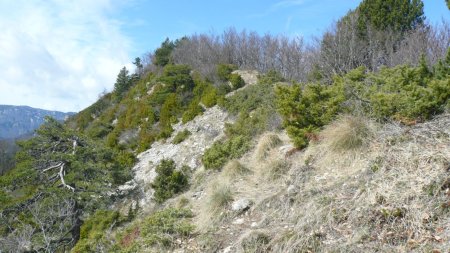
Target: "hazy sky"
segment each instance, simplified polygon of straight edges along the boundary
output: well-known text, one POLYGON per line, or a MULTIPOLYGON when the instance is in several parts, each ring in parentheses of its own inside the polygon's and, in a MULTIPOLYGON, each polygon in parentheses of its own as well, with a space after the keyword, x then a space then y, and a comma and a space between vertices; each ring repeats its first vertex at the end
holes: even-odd
MULTIPOLYGON (((102 90, 111 91, 120 68, 126 66, 130 68, 132 59, 157 48, 166 37, 174 39, 195 33, 220 33, 230 26, 260 33, 284 34, 291 37, 303 36, 307 42, 313 35, 318 36, 336 20, 358 5, 361 0, 174 0, 170 1, 140 0, 0 0, 0 104, 23 105, 53 110, 68 111, 78 111, 95 102, 102 90)), ((428 21, 434 24, 444 19, 450 21, 450 14, 443 0, 425 0, 425 13, 428 21)))

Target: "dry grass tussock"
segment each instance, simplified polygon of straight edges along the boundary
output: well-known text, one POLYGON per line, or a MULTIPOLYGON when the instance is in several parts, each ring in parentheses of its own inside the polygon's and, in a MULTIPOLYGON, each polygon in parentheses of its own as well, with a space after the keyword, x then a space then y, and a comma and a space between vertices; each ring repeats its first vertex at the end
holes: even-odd
POLYGON ((207 186, 206 185, 204 196, 194 209, 198 209, 198 215, 196 224, 199 231, 205 232, 215 227, 216 224, 223 221, 227 218, 228 210, 229 206, 234 199, 235 191, 233 190, 231 182, 227 180, 211 180, 207 186))
POLYGON ((241 164, 238 160, 232 160, 225 165, 222 172, 222 175, 226 178, 232 179, 241 178, 244 176, 252 173, 253 172, 241 164))
POLYGON ((343 115, 337 120, 325 128, 320 135, 322 140, 322 143, 326 145, 328 150, 339 152, 355 151, 363 148, 367 148, 374 136, 376 129, 374 122, 371 121, 366 118, 359 116, 343 115))
POLYGON ((282 142, 278 135, 277 135, 273 133, 267 133, 262 136, 257 145, 255 151, 255 158, 258 160, 263 160, 265 159, 269 156, 269 152, 274 148, 281 144, 282 142))

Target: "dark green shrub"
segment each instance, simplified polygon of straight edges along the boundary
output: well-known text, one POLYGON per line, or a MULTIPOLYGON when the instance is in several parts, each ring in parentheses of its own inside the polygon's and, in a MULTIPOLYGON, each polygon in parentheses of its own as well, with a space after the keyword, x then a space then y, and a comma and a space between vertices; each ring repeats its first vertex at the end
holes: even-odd
POLYGON ((225 95, 230 92, 232 91, 232 87, 227 83, 221 83, 217 85, 216 90, 217 88, 217 93, 220 95, 225 95))
POLYGON ((274 90, 272 84, 258 84, 246 88, 237 92, 232 96, 225 99, 223 106, 226 110, 233 114, 237 114, 241 112, 249 113, 259 107, 275 108, 274 95, 274 90))
POLYGON ((194 87, 194 81, 190 74, 191 68, 187 65, 173 65, 169 64, 164 67, 163 75, 160 77, 160 81, 167 85, 167 89, 173 92, 178 91, 191 91, 194 87))
POLYGON ((172 124, 177 122, 177 116, 180 111, 181 107, 177 95, 174 93, 170 93, 167 97, 161 108, 160 116, 159 120, 161 125, 164 127, 169 126, 172 124))
POLYGON ((184 124, 190 121, 196 117, 197 115, 201 115, 203 113, 204 109, 199 105, 199 100, 197 99, 193 99, 195 100, 192 100, 188 107, 185 111, 182 116, 182 123, 184 124))
POLYGON ((403 65, 392 68, 383 68, 377 73, 366 73, 365 69, 361 67, 353 70, 345 75, 335 77, 331 85, 325 85, 313 83, 289 86, 279 86, 276 91, 277 103, 280 112, 284 118, 284 126, 297 147, 305 147, 308 143, 308 136, 333 120, 337 114, 342 112, 358 114, 364 114, 370 118, 375 118, 381 121, 396 120, 406 124, 411 124, 429 119, 434 115, 444 112, 446 108, 450 108, 450 91, 449 78, 442 78, 449 75, 444 71, 435 69, 442 69, 443 61, 434 66, 435 72, 428 71, 424 63, 417 67, 403 65))
POLYGON ((192 234, 195 228, 189 220, 193 215, 191 211, 187 209, 182 209, 168 208, 154 213, 145 218, 143 221, 132 226, 127 229, 118 236, 118 240, 119 242, 116 248, 124 250, 119 252, 140 252, 147 251, 152 247, 157 247, 159 252, 163 249, 168 249, 176 245, 177 239, 188 237, 192 234))
POLYGON ((220 80, 223 81, 227 81, 230 79, 230 75, 233 71, 237 69, 237 66, 230 64, 221 64, 217 65, 217 74, 220 80))
POLYGON ((345 99, 342 86, 328 86, 312 83, 307 85, 278 86, 276 90, 277 100, 279 111, 284 118, 283 124, 286 128, 289 135, 293 140, 296 147, 303 148, 307 146, 308 142, 308 135, 316 131, 321 127, 330 122, 334 119, 335 115, 342 111, 342 104, 345 99))
POLYGON ((189 130, 185 129, 185 130, 178 132, 178 133, 174 138, 172 141, 173 144, 178 144, 182 142, 191 135, 191 132, 189 130))
POLYGON ((231 74, 229 80, 231 82, 232 86, 233 89, 236 90, 244 86, 245 86, 245 82, 239 74, 231 74))
POLYGON ((205 106, 209 108, 213 106, 217 103, 217 90, 213 86, 209 86, 205 91, 202 96, 201 101, 205 106))
POLYGON ((173 160, 169 160, 163 159, 160 164, 156 167, 156 171, 158 174, 151 186, 155 191, 154 198, 158 203, 162 203, 176 194, 181 192, 185 190, 188 186, 188 180, 186 176, 181 172, 176 170, 175 164, 173 160))
POLYGON ((79 252, 97 252, 97 248, 96 246, 102 243, 106 243, 107 242, 102 242, 107 234, 107 230, 113 227, 113 226, 117 226, 120 221, 120 214, 116 211, 98 210, 85 221, 81 227, 80 232, 80 239, 72 250, 72 252, 78 253, 79 252))
POLYGON ((205 152, 202 158, 202 161, 206 169, 220 169, 228 161, 235 158, 239 158, 246 152, 250 149, 250 140, 248 137, 240 136, 236 136, 224 142, 219 141, 214 143, 212 147, 205 152))
POLYGON ((282 82, 286 81, 279 72, 278 72, 274 70, 269 70, 268 72, 262 75, 258 76, 258 83, 263 84, 273 84, 278 82, 282 82))

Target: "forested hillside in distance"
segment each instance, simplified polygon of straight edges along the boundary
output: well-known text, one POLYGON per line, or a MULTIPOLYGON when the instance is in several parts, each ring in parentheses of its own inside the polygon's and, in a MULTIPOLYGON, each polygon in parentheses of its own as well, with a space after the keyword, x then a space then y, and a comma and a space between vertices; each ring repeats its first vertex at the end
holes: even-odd
POLYGON ((0 252, 428 252, 447 252, 450 248, 450 172, 450 25, 447 19, 437 26, 427 23, 421 0, 363 0, 355 10, 351 10, 311 43, 298 38, 229 29, 220 34, 193 34, 175 40, 165 39, 155 51, 134 59, 135 72, 123 67, 118 74, 113 91, 102 94, 98 101, 63 122, 48 117, 32 138, 20 141, 14 168, 0 175, 0 252))

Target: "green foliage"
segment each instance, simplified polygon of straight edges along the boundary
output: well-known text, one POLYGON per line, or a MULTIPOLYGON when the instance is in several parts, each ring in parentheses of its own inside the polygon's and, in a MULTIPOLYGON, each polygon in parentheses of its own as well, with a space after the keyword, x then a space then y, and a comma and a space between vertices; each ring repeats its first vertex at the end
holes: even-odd
POLYGON ((156 246, 158 250, 166 250, 176 245, 177 238, 178 239, 189 237, 193 232, 195 228, 188 220, 194 216, 189 209, 182 209, 169 208, 156 212, 150 215, 143 220, 128 229, 119 235, 119 244, 116 246, 123 251, 120 252, 141 252, 156 246))
POLYGON ((155 191, 154 198, 158 203, 162 203, 166 200, 183 191, 188 187, 188 180, 186 176, 180 171, 176 171, 175 164, 173 160, 169 160, 163 159, 160 164, 156 167, 156 171, 158 174, 151 186, 155 191))
POLYGON ((320 127, 330 122, 337 113, 341 111, 341 104, 344 100, 343 91, 342 87, 338 86, 327 86, 314 83, 304 85, 284 86, 278 86, 276 90, 277 100, 280 112, 284 119, 283 123, 292 139, 297 147, 302 148, 308 144, 307 135, 315 131, 320 127))
POLYGON ((201 96, 201 101, 205 106, 209 108, 213 106, 217 103, 218 96, 217 91, 218 90, 211 85, 210 85, 205 90, 202 97, 201 96))
POLYGON ((218 64, 217 67, 217 74, 220 80, 223 81, 229 81, 231 73, 235 70, 237 70, 237 66, 236 66, 232 64, 218 64))
POLYGON ((424 22, 425 16, 424 18, 423 3, 421 0, 363 0, 356 10, 359 12, 358 27, 361 32, 366 31, 368 24, 379 30, 390 30, 398 32, 405 32, 413 29, 424 22))
POLYGON ((246 152, 250 149, 250 140, 248 137, 240 136, 236 136, 223 142, 219 141, 214 143, 212 147, 205 152, 202 158, 202 161, 206 169, 220 169, 228 161, 235 158, 239 158, 246 152))
POLYGON ((305 147, 308 143, 308 135, 333 120, 338 113, 346 112, 353 113, 363 113, 368 116, 381 120, 393 119, 408 124, 429 119, 434 115, 441 113, 449 107, 450 89, 449 76, 446 72, 442 60, 432 73, 424 63, 418 67, 402 66, 391 68, 382 68, 378 73, 365 73, 364 68, 358 68, 343 76, 336 77, 331 85, 324 85, 313 83, 289 86, 279 86, 276 93, 279 110, 284 118, 284 124, 288 132, 297 147, 305 147))
POLYGON ((185 130, 178 132, 178 133, 174 138, 172 142, 174 144, 178 144, 182 142, 191 135, 191 132, 189 130, 185 129, 185 130))
POLYGON ((168 86, 165 88, 171 91, 171 92, 190 91, 194 88, 194 81, 190 74, 191 68, 187 65, 175 65, 169 64, 164 67, 163 73, 159 80, 168 86))
POLYGON ((230 81, 232 85, 234 90, 236 90, 244 86, 245 86, 245 82, 241 77, 239 74, 231 74, 229 78, 229 82, 230 81))
POLYGON ((203 109, 199 104, 199 103, 198 99, 193 99, 186 110, 185 111, 182 116, 182 123, 184 124, 195 118, 197 115, 201 115, 202 114, 204 110, 203 109))
POLYGON ((231 113, 236 114, 240 112, 249 113, 259 107, 262 106, 270 108, 275 107, 274 101, 273 97, 274 97, 273 87, 272 83, 261 83, 263 84, 254 85, 240 91, 233 95, 233 96, 226 99, 223 105, 224 108, 231 113))
POLYGON ((132 81, 129 75, 129 71, 125 68, 127 67, 123 67, 120 71, 117 77, 116 82, 114 86, 114 91, 116 96, 120 98, 124 92, 128 91, 132 83, 132 81))
POLYGON ((180 108, 180 104, 177 95, 174 93, 170 93, 167 97, 162 106, 160 114, 160 124, 165 127, 177 122, 177 116, 179 112, 180 108))
POLYGON ((25 226, 34 226, 40 222, 45 222, 46 230, 36 229, 31 238, 35 249, 45 248, 52 252, 56 252, 61 247, 66 244, 61 242, 77 241, 77 229, 81 224, 77 221, 83 216, 89 216, 95 209, 104 208, 112 203, 112 198, 107 194, 118 185, 130 179, 129 165, 134 161, 132 157, 123 157, 112 150, 103 146, 101 142, 91 140, 77 131, 71 130, 61 123, 51 118, 46 118, 46 122, 36 131, 36 135, 30 139, 19 143, 21 149, 17 156, 17 166, 0 178, 0 211, 2 211, 2 223, 10 228, 10 233, 25 226), (47 236, 54 238, 51 242, 44 240, 43 235, 44 231, 47 236), (23 220, 18 223, 18 219, 23 220))
POLYGON ((98 252, 97 246, 102 243, 107 243, 105 240, 108 235, 108 229, 112 229, 115 225, 116 227, 120 222, 120 214, 116 211, 98 210, 86 220, 81 227, 80 234, 80 239, 72 250, 71 252, 75 253, 94 252, 98 252))
POLYGON ((282 82, 286 81, 279 72, 278 72, 274 70, 269 70, 268 72, 262 75, 258 76, 258 82, 261 84, 273 84, 278 82, 282 82))
POLYGON ((172 52, 175 47, 175 43, 169 40, 169 38, 166 38, 166 39, 161 45, 158 49, 155 50, 153 63, 157 66, 159 66, 163 67, 170 63, 171 59, 170 56, 172 52))

